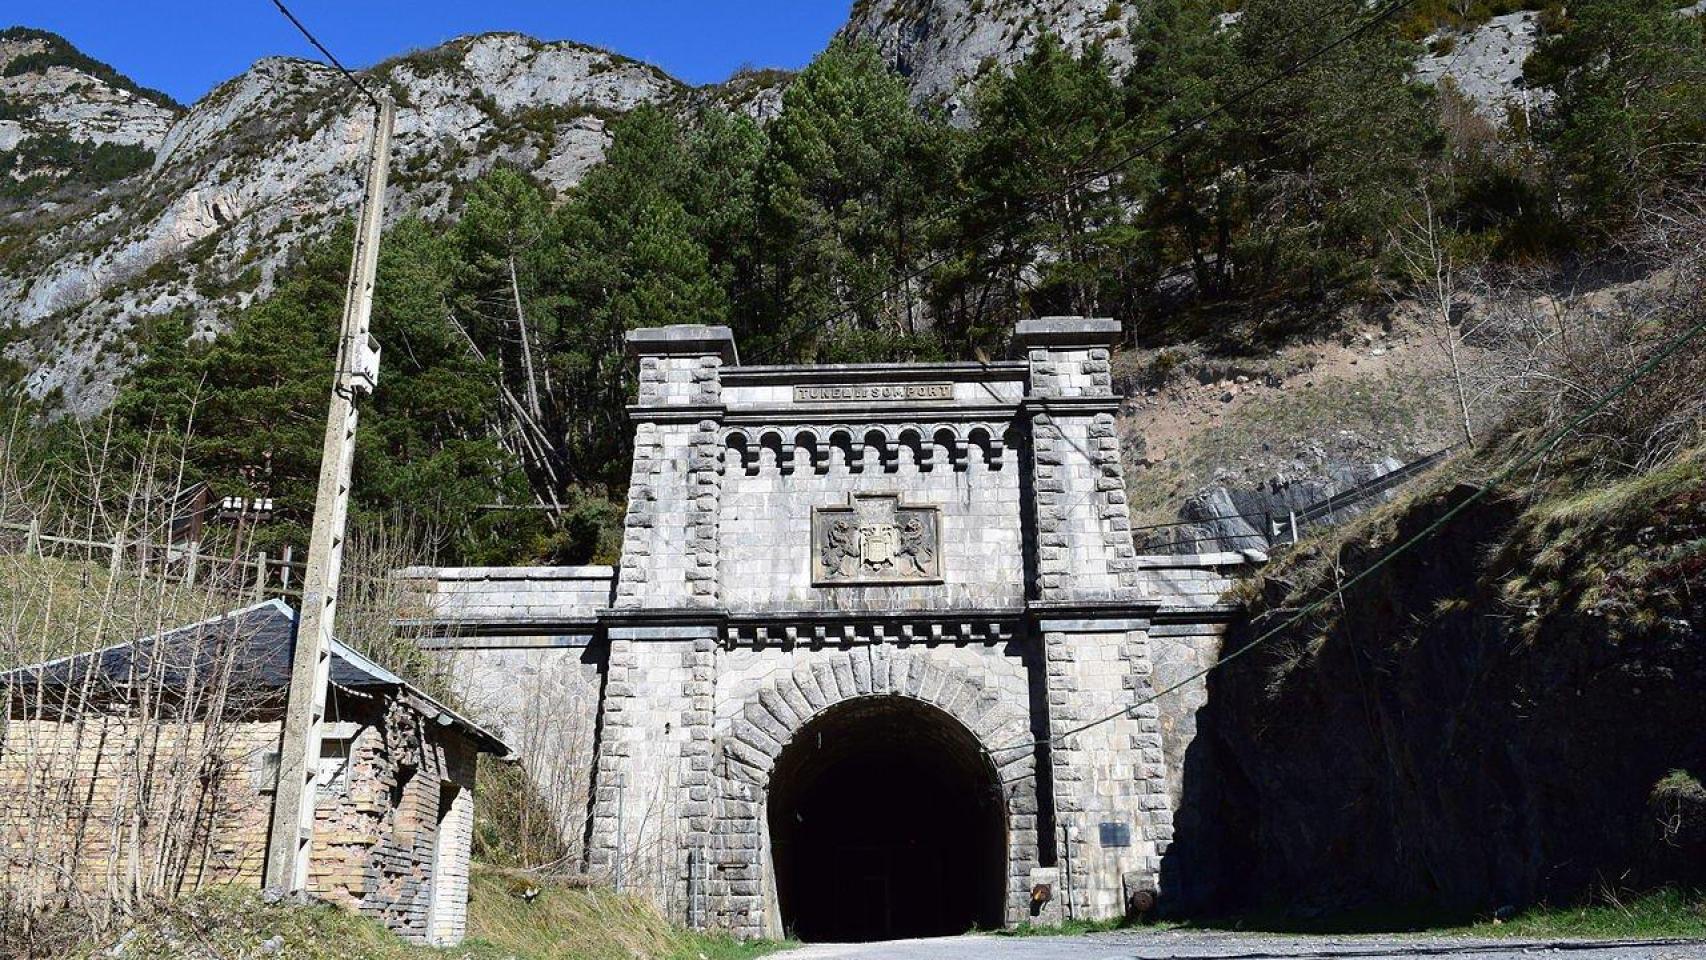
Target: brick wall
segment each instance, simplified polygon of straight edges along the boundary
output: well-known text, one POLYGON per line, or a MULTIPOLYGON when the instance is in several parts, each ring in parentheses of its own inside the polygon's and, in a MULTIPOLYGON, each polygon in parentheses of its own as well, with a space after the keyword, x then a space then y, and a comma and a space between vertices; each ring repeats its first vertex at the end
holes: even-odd
MULTIPOLYGON (((213 884, 261 885, 281 726, 278 720, 237 721, 213 728, 201 723, 140 725, 122 716, 90 710, 81 723, 12 719, 0 750, 0 858, 12 891, 45 898, 68 886, 94 896, 190 891, 213 884)), ((474 749, 462 736, 423 724, 419 714, 392 696, 339 695, 332 700, 323 770, 344 766, 318 798, 308 886, 312 895, 380 919, 401 935, 426 942, 430 929, 457 939, 465 926, 466 888, 473 819, 474 749), (452 799, 442 840, 439 828, 441 795, 452 799), (435 907, 434 880, 444 886, 435 907)))
POLYGON ((261 879, 270 806, 256 801, 262 789, 271 790, 261 758, 277 750, 278 723, 235 723, 213 728, 201 723, 141 725, 121 717, 94 714, 81 723, 11 719, 0 747, 0 854, 10 890, 26 899, 49 896, 66 886, 100 898, 216 884, 258 884, 261 879), (201 776, 205 758, 215 757, 219 776, 204 781, 201 776))

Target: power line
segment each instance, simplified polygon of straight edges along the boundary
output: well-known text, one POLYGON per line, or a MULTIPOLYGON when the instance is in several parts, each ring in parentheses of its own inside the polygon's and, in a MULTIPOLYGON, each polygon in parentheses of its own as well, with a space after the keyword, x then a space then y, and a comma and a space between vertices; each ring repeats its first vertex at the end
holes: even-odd
MULTIPOLYGON (((1330 53, 1361 37, 1411 4, 1415 0, 1392 0, 1369 18, 1283 69, 1246 86, 1207 111, 1138 147, 1106 165, 1069 181, 1062 187, 1037 197, 998 224, 973 236, 969 243, 975 245, 994 238, 1006 227, 1014 225, 1020 216, 1033 211, 1044 203, 1086 187, 1125 168, 1145 156, 1182 138, 1277 83, 1296 76, 1330 53)), ((893 293, 953 259, 953 253, 941 253, 880 289, 867 294, 821 318, 818 324, 804 328, 772 347, 771 356, 798 343, 802 337, 855 312, 881 296, 893 293)), ((1313 26, 1325 19, 1324 15, 1286 33, 1287 39, 1305 26, 1313 26)), ((1130 124, 1129 120, 1112 128, 1111 134, 1130 124)), ((950 214, 943 214, 934 219, 943 220, 950 214)))
POLYGON ((1452 507, 1416 534, 1383 555, 1372 564, 1234 652, 1221 658, 1215 663, 1114 712, 1048 737, 991 749, 985 752, 992 754, 1050 746, 1093 728, 1131 714, 1138 709, 1199 680, 1228 663, 1263 645, 1274 637, 1327 606, 1333 599, 1435 534, 1450 521, 1537 459, 1557 447, 1566 437, 1603 410, 1706 329, 1705 318, 1666 344, 1641 365, 1579 415, 1555 431, 1524 455, 1509 463, 1482 484, 1470 495, 1452 507))
POLYGON ((381 107, 378 98, 364 85, 329 50, 286 6, 281 0, 272 0, 273 4, 306 39, 364 96, 369 100, 376 109, 381 107))

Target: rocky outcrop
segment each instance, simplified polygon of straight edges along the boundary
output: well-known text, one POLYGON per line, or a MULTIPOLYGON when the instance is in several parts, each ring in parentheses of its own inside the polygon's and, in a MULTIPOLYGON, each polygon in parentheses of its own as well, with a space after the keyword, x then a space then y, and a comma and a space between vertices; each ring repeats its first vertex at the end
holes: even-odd
POLYGON ((1162 553, 1201 553, 1269 549, 1273 542, 1290 539, 1294 523, 1300 534, 1310 527, 1333 524, 1351 519, 1394 496, 1391 491, 1380 492, 1333 509, 1330 514, 1299 516, 1311 508, 1330 503, 1404 467, 1403 462, 1389 457, 1369 462, 1343 462, 1323 455, 1311 464, 1300 463, 1294 473, 1274 474, 1255 486, 1211 485, 1186 500, 1179 512, 1180 525, 1153 530, 1141 545, 1144 551, 1162 553))
MULTIPOLYGON (((969 96, 974 82, 991 72, 1006 69, 1029 53, 1042 33, 1053 33, 1074 53, 1100 43, 1111 69, 1122 71, 1133 61, 1128 29, 1139 5, 1121 0, 859 0, 842 35, 874 43, 889 62, 908 79, 915 102, 943 104, 958 121, 970 123, 969 96)), ((1462 33, 1440 33, 1428 38, 1428 50, 1416 60, 1416 78, 1431 85, 1447 78, 1480 115, 1501 125, 1510 110, 1533 110, 1545 105, 1545 93, 1528 91, 1522 80, 1522 65, 1539 41, 1538 13, 1523 11, 1495 17, 1462 33)), ((1223 25, 1232 29, 1240 19, 1235 11, 1222 18, 1223 25)))
MULTIPOLYGON (((1697 484, 1614 520, 1583 520, 1584 512, 1524 514, 1520 502, 1483 502, 1455 518, 1436 536, 1337 596, 1333 607, 1248 651, 1213 674, 1197 737, 1182 765, 1201 828, 1182 829, 1169 856, 1168 874, 1177 907, 1287 910, 1302 918, 1350 908, 1420 909, 1459 918, 1540 901, 1567 902, 1607 887, 1623 890, 1702 881, 1699 779, 1706 770, 1706 603, 1698 541, 1706 531, 1706 495, 1697 484), (1567 542, 1569 557, 1547 559, 1567 542)), ((1285 620, 1299 604, 1333 590, 1334 564, 1323 557, 1277 568, 1253 621, 1234 627, 1224 653, 1236 653, 1285 620)), ((1371 524, 1336 556, 1340 583, 1356 576, 1389 548, 1425 530, 1465 493, 1453 490, 1424 498, 1388 524, 1371 524)))
POLYGON ((1045 32, 1052 32, 1075 52, 1100 41, 1112 66, 1122 68, 1132 61, 1126 23, 1136 6, 1115 0, 859 0, 842 35, 871 41, 909 82, 915 102, 943 102, 955 117, 967 121, 968 85, 985 74, 1010 67, 1025 56, 1045 32))
POLYGON ((1547 90, 1531 91, 1523 82, 1523 65, 1539 42, 1539 15, 1531 11, 1521 11, 1496 17, 1463 33, 1438 33, 1428 39, 1431 52, 1417 59, 1416 78, 1432 85, 1448 82, 1481 116, 1498 126, 1504 124, 1512 111, 1525 115, 1541 108, 1551 99, 1547 90))
MULTIPOLYGON (((0 113, 0 152, 15 150, 28 139, 50 135, 92 144, 112 143, 155 148, 180 112, 172 103, 148 96, 106 71, 95 72, 78 64, 80 57, 63 39, 37 31, 9 30, 0 33, 0 113)), ((10 175, 21 180, 26 172, 14 169, 10 175)))
MULTIPOLYGON (((108 401, 123 360, 125 332, 145 317, 190 307, 206 332, 217 332, 234 309, 269 291, 290 250, 327 232, 356 206, 372 112, 365 102, 329 67, 297 59, 269 58, 211 92, 153 139, 153 168, 115 187, 93 217, 77 209, 33 209, 27 252, 0 273, 0 315, 31 334, 12 352, 32 369, 26 387, 37 396, 58 390, 76 413, 97 410, 108 401)), ((455 187, 502 163, 529 170, 557 189, 573 184, 604 155, 607 118, 641 104, 668 101, 684 93, 683 86, 655 68, 580 44, 542 42, 513 33, 464 38, 366 71, 365 82, 389 88, 399 105, 387 215, 445 216, 455 187)))

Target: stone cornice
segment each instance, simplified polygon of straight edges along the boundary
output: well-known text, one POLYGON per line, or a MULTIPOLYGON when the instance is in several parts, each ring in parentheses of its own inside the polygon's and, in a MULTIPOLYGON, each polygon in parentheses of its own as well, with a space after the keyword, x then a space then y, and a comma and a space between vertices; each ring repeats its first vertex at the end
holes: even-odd
POLYGON ((1144 598, 1134 599, 1030 600, 1027 604, 1027 611, 1033 618, 1040 619, 1046 618, 1075 619, 1148 617, 1160 608, 1160 602, 1144 598))
POLYGON ((1164 606, 1157 609, 1151 618, 1155 625, 1197 624, 1228 624, 1234 622, 1244 616, 1245 612, 1242 607, 1235 604, 1216 603, 1211 605, 1171 607, 1164 606))
POLYGON ((861 382, 876 380, 899 383, 947 379, 955 382, 1014 381, 1027 379, 1029 372, 1029 363, 1002 361, 979 363, 857 364, 813 366, 752 366, 724 368, 719 375, 725 387, 861 382))
POLYGON ((722 405, 682 405, 631 404, 626 409, 629 420, 633 422, 674 423, 695 422, 706 419, 721 420, 725 416, 727 408, 722 405))
POLYGON ((1042 348, 1076 348, 1107 347, 1116 344, 1122 334, 1119 321, 1106 318, 1062 317, 1043 317, 1023 320, 1017 325, 1013 341, 1017 349, 1042 348))
POLYGON ((729 366, 739 362, 731 327, 687 324, 629 330, 624 339, 627 353, 631 356, 718 356, 729 366))
POLYGON ((1051 415, 1088 416, 1104 413, 1117 413, 1120 406, 1121 398, 1113 395, 1097 397, 1063 397, 1053 398, 1027 397, 1019 406, 1028 415, 1047 414, 1051 415))
POLYGON ((888 402, 874 401, 860 403, 822 404, 741 405, 727 408, 722 420, 730 425, 777 424, 832 424, 846 422, 952 422, 988 420, 1011 420, 1020 412, 1020 402, 1002 402, 973 404, 950 401, 920 401, 888 402))

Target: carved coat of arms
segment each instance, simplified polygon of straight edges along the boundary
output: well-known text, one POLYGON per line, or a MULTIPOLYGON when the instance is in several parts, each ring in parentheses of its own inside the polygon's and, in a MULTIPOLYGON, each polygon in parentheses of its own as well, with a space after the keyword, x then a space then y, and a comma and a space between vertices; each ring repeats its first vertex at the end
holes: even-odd
POLYGON ((861 585, 941 582, 939 547, 939 513, 938 508, 902 505, 895 494, 853 494, 847 506, 815 508, 813 512, 813 581, 820 585, 861 585))

